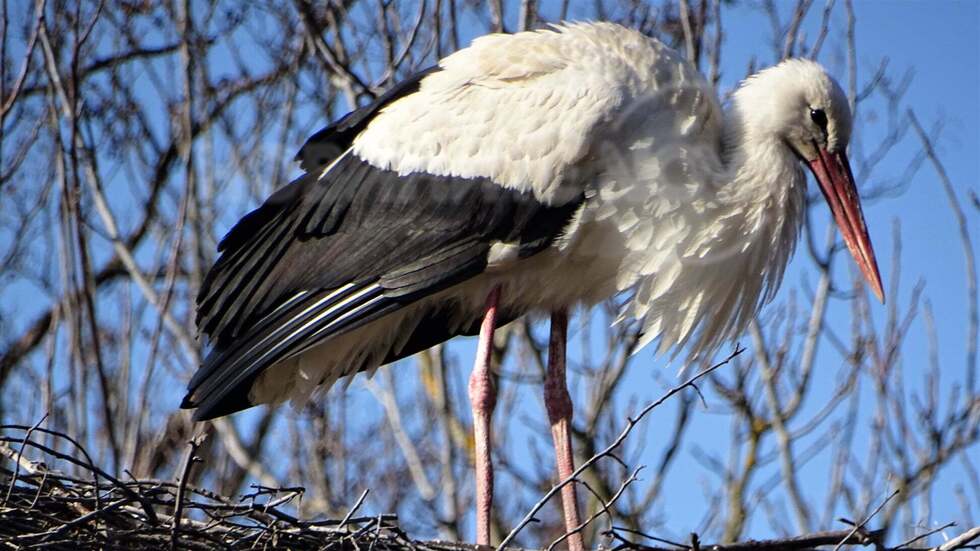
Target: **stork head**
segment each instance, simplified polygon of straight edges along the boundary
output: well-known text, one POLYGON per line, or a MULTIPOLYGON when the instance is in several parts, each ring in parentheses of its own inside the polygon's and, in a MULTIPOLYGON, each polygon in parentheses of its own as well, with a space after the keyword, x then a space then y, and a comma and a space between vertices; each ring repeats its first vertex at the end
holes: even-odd
POLYGON ((851 133, 852 118, 846 95, 836 81, 818 63, 801 59, 790 59, 750 77, 735 93, 734 106, 738 116, 742 121, 743 141, 774 141, 783 143, 789 152, 808 166, 815 178, 829 206, 848 248, 878 299, 883 301, 883 290, 880 275, 861 207, 860 199, 846 153, 851 133))

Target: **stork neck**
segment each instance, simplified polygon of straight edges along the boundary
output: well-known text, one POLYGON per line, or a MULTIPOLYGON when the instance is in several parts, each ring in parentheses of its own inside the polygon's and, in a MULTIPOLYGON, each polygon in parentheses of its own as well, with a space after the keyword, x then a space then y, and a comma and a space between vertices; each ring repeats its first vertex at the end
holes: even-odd
POLYGON ((779 136, 754 129, 742 118, 728 114, 724 137, 724 159, 730 184, 730 198, 741 203, 763 203, 772 206, 790 207, 790 203, 802 201, 805 189, 805 178, 798 160, 787 145, 779 136))
POLYGON ((769 248, 766 263, 781 270, 795 246, 802 223, 805 206, 805 176, 798 160, 780 136, 764 131, 761 124, 754 127, 741 118, 728 112, 724 137, 723 158, 728 179, 720 198, 741 225, 741 232, 769 248))

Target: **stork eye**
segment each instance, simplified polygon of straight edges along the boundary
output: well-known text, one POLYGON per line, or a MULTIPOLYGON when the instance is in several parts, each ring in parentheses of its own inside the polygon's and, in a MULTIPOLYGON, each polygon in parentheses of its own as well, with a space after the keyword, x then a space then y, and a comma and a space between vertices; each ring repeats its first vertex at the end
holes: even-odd
POLYGON ((826 131, 828 122, 826 114, 823 109, 810 109, 810 116, 812 121, 821 129, 826 131))

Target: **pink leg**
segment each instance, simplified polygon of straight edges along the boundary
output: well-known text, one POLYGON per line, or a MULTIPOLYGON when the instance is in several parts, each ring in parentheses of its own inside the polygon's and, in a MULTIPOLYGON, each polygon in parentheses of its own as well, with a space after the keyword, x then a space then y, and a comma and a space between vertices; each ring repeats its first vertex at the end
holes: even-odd
POLYGON ((496 326, 497 310, 500 294, 500 288, 496 287, 487 295, 486 310, 481 327, 475 364, 469 380, 468 390, 472 408, 475 449, 476 493, 476 517, 477 545, 490 545, 490 521, 493 497, 493 469, 491 459, 491 420, 496 401, 496 392, 491 375, 491 367, 494 331, 496 326))
MULTIPOLYGON (((566 310, 560 310, 552 313, 548 363, 544 384, 545 402, 555 447, 558 476, 559 481, 564 480, 572 475, 574 468, 574 461, 571 438, 572 402, 568 393, 565 372, 566 342, 568 315, 566 310)), ((575 483, 570 483, 562 488, 562 504, 566 530, 570 532, 580 524, 580 519, 577 505, 575 483)), ((575 533, 567 539, 570 551, 582 551, 584 547, 581 534, 575 533)))

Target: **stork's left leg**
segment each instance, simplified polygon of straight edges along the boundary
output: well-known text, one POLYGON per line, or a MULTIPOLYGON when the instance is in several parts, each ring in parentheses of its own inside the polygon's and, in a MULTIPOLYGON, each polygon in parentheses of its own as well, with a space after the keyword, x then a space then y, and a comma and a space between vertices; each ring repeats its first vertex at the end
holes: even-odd
POLYGON ((492 416, 496 403, 496 393, 492 379, 491 368, 494 333, 496 327, 498 306, 501 292, 500 287, 494 287, 487 297, 484 316, 481 326, 475 363, 468 385, 468 391, 472 406, 475 449, 474 456, 476 484, 476 519, 477 545, 490 545, 491 529, 491 516, 493 496, 493 470, 491 458, 491 438, 492 416))
MULTIPOLYGON (((567 389, 565 360, 566 356, 568 315, 567 310, 560 310, 552 313, 548 363, 544 386, 544 399, 551 427, 556 455, 556 462, 559 481, 564 480, 572 475, 574 468, 574 458, 572 450, 571 433, 572 403, 567 389)), ((580 520, 576 498, 575 483, 570 483, 561 488, 562 504, 566 531, 571 532, 580 524, 580 520)), ((582 551, 584 547, 581 535, 577 533, 570 536, 567 541, 570 551, 582 551)))

